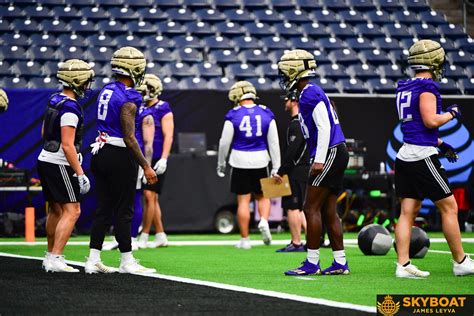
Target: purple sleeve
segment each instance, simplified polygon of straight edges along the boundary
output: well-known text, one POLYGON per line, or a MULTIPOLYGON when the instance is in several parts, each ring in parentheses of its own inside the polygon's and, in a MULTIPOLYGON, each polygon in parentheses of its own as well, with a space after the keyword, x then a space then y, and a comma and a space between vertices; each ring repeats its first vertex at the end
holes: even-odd
POLYGON ((233 113, 235 111, 231 110, 225 115, 225 120, 231 121, 232 123, 233 113))
POLYGON ((439 85, 435 82, 431 80, 426 80, 421 82, 423 83, 419 85, 419 92, 420 94, 426 92, 433 93, 431 94, 438 95, 439 93, 439 85))
POLYGON ((164 117, 166 114, 171 113, 172 113, 172 111, 168 102, 163 102, 165 103, 161 106, 160 107, 160 118, 164 117))
POLYGON ((73 101, 69 100, 66 100, 61 107, 61 111, 60 112, 61 116, 66 113, 72 113, 76 115, 80 118, 82 117, 82 112, 79 105, 73 101))
POLYGON ((127 91, 126 89, 127 102, 131 102, 137 105, 138 108, 142 103, 142 98, 141 94, 134 89, 128 89, 127 91))

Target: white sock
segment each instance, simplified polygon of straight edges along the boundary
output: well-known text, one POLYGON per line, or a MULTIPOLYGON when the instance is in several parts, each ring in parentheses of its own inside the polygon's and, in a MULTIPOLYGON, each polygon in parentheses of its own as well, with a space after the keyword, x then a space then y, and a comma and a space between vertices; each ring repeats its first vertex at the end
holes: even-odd
POLYGON ((319 263, 319 259, 320 251, 319 249, 307 249, 307 259, 310 263, 315 264, 315 265, 319 263))
POLYGON ((158 240, 165 240, 167 236, 166 237, 166 233, 162 232, 158 233, 155 234, 155 239, 158 240))
POLYGON ((338 251, 333 251, 334 260, 338 263, 342 265, 346 264, 346 259, 345 252, 344 250, 340 250, 338 251))
POLYGON ((249 242, 250 240, 250 238, 248 237, 241 237, 241 242, 249 242))
POLYGON ((263 217, 260 219, 260 223, 258 224, 262 224, 268 226, 268 221, 264 218, 263 217))
POLYGON ((148 241, 149 235, 150 234, 146 233, 142 232, 140 236, 139 241, 146 241, 144 242, 148 241))
POLYGON ((125 264, 126 263, 130 262, 130 261, 134 260, 134 258, 132 252, 130 251, 131 252, 127 252, 121 253, 121 263, 125 264))
POLYGON ((93 261, 91 262, 96 262, 101 261, 100 255, 101 251, 96 249, 91 248, 90 251, 89 256, 89 260, 93 261))

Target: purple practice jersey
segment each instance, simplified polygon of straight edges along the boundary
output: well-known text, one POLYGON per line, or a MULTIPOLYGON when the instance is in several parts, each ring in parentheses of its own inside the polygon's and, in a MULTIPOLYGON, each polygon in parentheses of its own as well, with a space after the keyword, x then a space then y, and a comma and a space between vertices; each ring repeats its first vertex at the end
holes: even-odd
POLYGON ((127 102, 134 103, 138 107, 142 102, 142 96, 135 89, 131 88, 120 82, 116 81, 104 86, 101 91, 97 100, 97 123, 99 132, 106 132, 109 136, 123 138, 122 127, 121 128, 120 115, 122 106, 127 102))
POLYGON ((267 135, 271 121, 274 120, 274 115, 270 109, 262 105, 256 105, 252 107, 238 106, 235 107, 226 114, 225 119, 233 124, 234 130, 234 134, 232 144, 232 149, 243 151, 260 151, 268 149, 267 135))
POLYGON ((153 158, 156 159, 161 158, 162 153, 163 149, 163 144, 164 140, 162 126, 161 122, 163 117, 167 114, 172 112, 169 103, 165 101, 160 100, 159 102, 149 108, 154 120, 155 128, 155 132, 153 146, 153 158))
POLYGON ((439 84, 430 78, 413 78, 415 79, 402 80, 398 82, 398 86, 396 92, 396 103, 400 121, 401 121, 401 128, 403 135, 403 140, 405 143, 422 146, 437 146, 439 134, 438 128, 434 128, 430 129, 425 126, 421 117, 419 100, 422 93, 431 93, 436 96, 436 113, 440 115, 441 109, 441 96, 439 92, 439 84))
POLYGON ((317 105, 321 102, 323 102, 328 114, 330 125, 330 132, 329 149, 341 143, 345 142, 345 138, 336 113, 324 91, 318 86, 312 83, 308 83, 302 91, 299 98, 299 107, 300 113, 299 117, 302 128, 302 131, 308 145, 308 150, 311 158, 314 158, 316 155, 318 135, 318 130, 315 122, 313 119, 313 113, 317 105))
POLYGON ((144 152, 143 129, 142 128, 143 119, 147 116, 151 114, 150 112, 150 108, 146 107, 145 105, 141 105, 138 110, 136 116, 136 124, 135 135, 140 148, 143 154, 144 152))

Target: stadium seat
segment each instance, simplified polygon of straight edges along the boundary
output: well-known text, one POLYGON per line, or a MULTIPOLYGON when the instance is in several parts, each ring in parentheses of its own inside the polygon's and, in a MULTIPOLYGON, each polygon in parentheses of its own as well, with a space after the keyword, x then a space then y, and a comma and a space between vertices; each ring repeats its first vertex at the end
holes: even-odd
POLYGON ((396 39, 407 38, 412 38, 412 36, 410 32, 408 27, 399 23, 388 23, 383 26, 384 36, 385 37, 391 37, 396 39))
POLYGON ((346 0, 347 5, 354 9, 358 11, 366 11, 371 10, 375 7, 374 6, 373 0, 346 0))
POLYGON ((85 19, 81 19, 83 20, 73 20, 69 22, 70 28, 76 32, 76 33, 80 33, 81 35, 85 35, 88 33, 96 33, 97 29, 95 23, 92 22, 85 19))
POLYGON ((356 52, 353 50, 349 48, 343 48, 345 49, 340 49, 334 50, 329 53, 329 59, 335 64, 345 65, 348 66, 354 63, 356 63, 360 62, 360 60, 356 52))
MULTIPOLYGON (((290 48, 293 49, 300 49, 311 50, 315 48, 316 46, 316 42, 314 39, 306 37, 294 37, 289 40, 290 42, 290 48)), ((279 47, 280 49, 284 49, 288 47, 288 44, 284 44, 284 46, 283 47, 279 47)), ((267 46, 269 46, 267 42, 267 46)))
POLYGON ((332 23, 328 25, 328 29, 330 32, 332 37, 336 37, 341 39, 345 39, 349 37, 353 37, 354 35, 354 31, 351 26, 345 23, 341 22, 342 23, 332 23))
POLYGON ((222 77, 223 73, 221 67, 212 64, 208 62, 203 62, 205 63, 198 63, 192 66, 193 70, 194 73, 198 74, 202 77, 207 78, 218 77, 222 77))
POLYGON ((207 22, 219 22, 224 21, 227 19, 226 18, 225 14, 224 14, 218 10, 211 8, 207 8, 203 9, 200 9, 195 12, 196 16, 202 21, 207 22))
POLYGON ((33 46, 28 49, 27 54, 29 60, 48 60, 57 58, 55 48, 44 46, 38 47, 40 46, 33 46))
POLYGON ((233 8, 237 8, 241 7, 241 3, 239 1, 231 0, 213 0, 214 4, 217 8, 224 9, 233 8))
POLYGON ((468 37, 465 37, 457 39, 454 42, 456 46, 464 51, 472 53, 474 53, 474 41, 472 38, 468 37))
POLYGON ((444 15, 440 12, 439 12, 432 10, 426 10, 428 11, 423 11, 418 13, 419 20, 425 23, 432 25, 437 25, 444 24, 446 23, 446 19, 444 15))
POLYGON ((188 33, 195 35, 200 37, 213 35, 216 33, 215 29, 213 25, 207 22, 199 21, 192 21, 194 22, 189 22, 185 24, 185 28, 186 28, 188 33))
POLYGON ((144 21, 138 21, 137 20, 133 21, 127 22, 126 27, 127 30, 137 35, 143 36, 147 35, 156 34, 159 30, 155 25, 155 24, 150 22, 144 21))
POLYGON ((59 60, 64 61, 70 59, 77 59, 75 58, 83 59, 87 59, 85 55, 84 49, 80 48, 82 47, 77 47, 71 46, 57 51, 57 55, 56 55, 59 60))
POLYGON ((316 47, 320 47, 325 49, 326 50, 339 50, 347 47, 346 43, 340 39, 333 37, 327 37, 317 40, 317 44, 316 47))
POLYGON ((353 37, 345 39, 348 46, 349 47, 356 51, 364 50, 368 50, 375 49, 374 42, 370 40, 368 40, 362 37, 353 37))
POLYGON ((335 64, 325 64, 316 68, 316 73, 322 77, 324 78, 339 79, 345 79, 349 78, 349 76, 345 71, 345 67, 341 65, 335 64))
POLYGON ((293 9, 281 11, 281 15, 282 15, 285 21, 298 24, 309 22, 313 22, 313 20, 308 13, 298 8, 293 9))
POLYGON ((186 32, 185 28, 181 23, 172 21, 163 21, 156 24, 156 28, 158 32, 162 35, 171 36, 169 37, 180 35, 184 35, 186 32))
POLYGON ((363 80, 374 78, 380 78, 380 74, 377 72, 377 68, 369 64, 353 64, 355 65, 350 65, 346 70, 347 74, 348 74, 352 77, 356 77, 363 80))
POLYGON ((411 33, 416 37, 420 39, 432 39, 436 40, 439 39, 439 32, 435 26, 423 23, 421 24, 413 24, 410 29, 411 29, 411 33))
POLYGON ((208 88, 212 90, 215 90, 228 91, 233 84, 234 82, 230 80, 226 77, 221 77, 219 78, 211 78, 208 83, 208 88))
POLYGON ((306 36, 314 39, 318 39, 322 37, 326 37, 327 35, 327 31, 325 26, 316 22, 313 22, 309 23, 304 23, 300 26, 306 36))
POLYGON ((268 53, 268 57, 271 63, 276 64, 278 63, 280 59, 283 55, 287 49, 275 49, 277 50, 273 50, 268 53))
POLYGON ((273 8, 278 10, 279 11, 281 10, 295 8, 296 6, 295 0, 272 0, 271 3, 271 4, 273 8))
POLYGON ((155 36, 153 35, 149 35, 151 36, 146 36, 142 39, 145 41, 146 45, 153 48, 155 47, 170 48, 174 48, 175 46, 175 41, 170 38, 166 36, 159 35, 155 36))
POLYGON ((57 19, 53 19, 55 20, 47 20, 42 22, 42 28, 44 32, 53 33, 69 33, 70 29, 69 25, 64 22, 57 19))
POLYGON ((54 77, 34 77, 28 80, 28 88, 37 89, 43 89, 47 88, 52 89, 57 89, 59 86, 59 82, 56 77, 52 76, 54 77))
POLYGON ((269 6, 270 5, 270 1, 266 0, 241 0, 243 4, 246 8, 252 9, 256 9, 265 8, 269 6))
POLYGON ((80 17, 80 14, 77 6, 70 6, 66 5, 66 6, 62 5, 58 5, 53 7, 52 6, 51 12, 53 12, 54 17, 58 18, 69 23, 70 20, 80 17))
POLYGON ((108 34, 114 36, 125 33, 131 29, 133 22, 128 22, 125 26, 122 22, 114 20, 104 20, 97 23, 97 27, 98 31, 107 33, 108 34))
POLYGON ((461 51, 457 51, 459 52, 450 52, 446 53, 446 59, 450 61, 452 63, 450 64, 462 65, 466 66, 467 65, 472 65, 474 60, 474 54, 472 53, 461 51))
POLYGON ((377 38, 373 39, 372 43, 374 44, 376 49, 387 51, 402 50, 402 48, 398 40, 393 38, 388 37, 385 37, 381 38, 377 38))
POLYGON ((115 50, 115 48, 102 46, 103 47, 89 47, 87 48, 88 60, 91 60, 99 62, 110 62, 110 61, 115 50))
POLYGON ((210 7, 212 3, 212 1, 210 0, 183 0, 183 5, 192 8, 197 8, 210 7))
POLYGON ((275 80, 279 78, 278 68, 277 64, 269 63, 265 63, 267 64, 262 64, 257 67, 255 72, 262 76, 264 76, 272 80, 275 80))
POLYGON ((369 22, 373 24, 382 25, 386 23, 391 21, 391 14, 386 11, 382 10, 383 8, 382 9, 372 10, 366 12, 365 15, 369 22))
POLYGON ((230 78, 234 78, 236 80, 242 80, 248 78, 256 77, 257 75, 254 66, 244 63, 242 64, 232 64, 225 67, 225 73, 226 77, 230 78))
POLYGON ((244 27, 251 36, 261 37, 263 36, 267 36, 275 34, 275 30, 268 24, 260 22, 249 22, 244 24, 244 27))
POLYGON ((17 76, 34 77, 38 77, 42 76, 42 69, 41 71, 42 65, 37 62, 33 61, 29 60, 31 61, 18 61, 13 64, 11 69, 11 73, 17 76))
MULTIPOLYGON (((367 19, 364 15, 360 14, 360 12, 353 9, 348 9, 344 10, 341 10, 338 12, 339 16, 343 22, 350 24, 354 24, 366 22, 368 20, 367 19)), ((371 8, 373 8, 373 5, 371 5, 371 8)), ((364 0, 367 1, 369 0, 364 0)))
POLYGON ((92 7, 87 6, 87 7, 82 8, 80 11, 80 16, 88 20, 107 20, 111 18, 110 13, 103 8, 98 6, 92 7))
POLYGON ((39 24, 34 20, 28 19, 22 20, 24 19, 14 19, 10 26, 12 30, 23 33, 34 33, 42 30, 41 24, 39 24))
POLYGON ((264 9, 256 10, 253 13, 258 21, 260 22, 267 23, 274 23, 282 21, 282 16, 276 11, 266 8, 268 9, 264 9))
POLYGON ((160 47, 156 47, 158 48, 154 48, 146 50, 144 54, 147 60, 150 60, 154 62, 163 63, 168 62, 172 62, 176 60, 176 58, 172 51, 168 48, 160 47))
MULTIPOLYGON (((159 6, 162 8, 168 8, 181 7, 183 4, 183 0, 159 0, 159 6)), ((129 2, 133 5, 136 5, 142 7, 150 7, 157 4, 155 3, 158 1, 152 0, 134 0, 129 2)))
POLYGON ((381 78, 376 78, 372 79, 369 79, 367 82, 368 86, 371 88, 373 93, 384 94, 389 94, 394 95, 396 90, 396 84, 393 80, 389 79, 381 78))
POLYGON ((453 40, 444 38, 435 38, 434 40, 438 41, 446 52, 453 51, 457 51, 462 50, 466 51, 466 50, 459 47, 453 40))
POLYGON ((301 37, 301 34, 303 34, 303 32, 299 27, 299 26, 293 23, 289 22, 278 22, 280 23, 275 23, 274 26, 276 33, 280 35, 280 36, 288 39, 294 37, 301 37))
POLYGON ((131 35, 133 34, 129 34, 127 35, 121 35, 116 37, 115 40, 119 48, 120 47, 127 46, 131 46, 136 48, 140 50, 144 50, 147 46, 145 43, 145 41, 137 36, 131 35))
POLYGON ((169 18, 168 14, 164 11, 159 8, 153 7, 142 7, 144 8, 140 8, 137 10, 137 14, 145 21, 153 23, 165 21, 169 18))
POLYGON ((178 22, 185 22, 194 21, 196 20, 196 16, 194 15, 192 11, 184 7, 179 7, 181 8, 172 8, 165 10, 168 15, 171 21, 178 22))
POLYGON ((462 92, 458 86, 456 81, 451 79, 444 78, 439 82, 440 90, 441 94, 457 94, 462 93, 462 92))
POLYGON ((37 33, 30 35, 30 41, 32 45, 39 46, 51 46, 55 47, 59 46, 59 44, 55 36, 51 34, 45 33, 41 34, 37 33))
MULTIPOLYGON (((233 39, 235 46, 242 50, 243 49, 258 49, 262 47, 267 47, 268 46, 266 42, 263 41, 267 38, 262 38, 262 41, 257 38, 249 36, 238 36, 233 39), (262 44, 262 43, 266 45, 264 46, 262 44)), ((230 48, 232 47, 228 47, 226 48, 230 48)))
POLYGON ((96 2, 99 6, 106 7, 114 7, 123 6, 125 3, 126 5, 125 0, 116 0, 118 1, 112 0, 97 0, 96 2))
POLYGON ((240 63, 240 61, 237 56, 236 52, 233 50, 228 49, 226 50, 210 50, 209 55, 208 53, 209 60, 210 62, 222 64, 239 63, 240 63))
POLYGON ((207 80, 199 77, 193 77, 191 78, 184 78, 180 80, 177 86, 178 89, 189 90, 204 90, 208 89, 208 84, 207 80))
POLYGON ((5 1, 1 4, 0 5, 0 9, 2 13, 2 17, 9 19, 9 20, 17 18, 24 18, 25 14, 23 10, 19 6, 14 3, 10 3, 8 6, 6 1, 5 1))
POLYGON ((445 68, 444 75, 446 78, 455 79, 467 78, 468 76, 467 72, 461 66, 451 65, 446 65, 445 68))
POLYGON ((17 77, 7 76, 3 78, 3 84, 2 88, 13 89, 24 89, 28 88, 28 83, 25 78, 21 77, 17 77))
POLYGON ((215 25, 216 27, 216 31, 222 35, 229 36, 229 37, 241 35, 244 33, 243 28, 239 23, 231 22, 233 21, 229 22, 220 22, 215 25))
POLYGON ((391 12, 393 12, 400 11, 404 9, 403 2, 403 0, 374 0, 375 5, 380 8, 382 8, 391 12))
POLYGON ((346 4, 345 0, 321 0, 321 2, 323 6, 332 10, 335 11, 341 10, 347 8, 347 4, 346 4))
MULTIPOLYGON (((202 40, 205 45, 205 49, 230 49, 233 47, 234 43, 232 40, 222 36, 218 36, 212 35, 214 36, 209 36, 202 39, 202 40)), ((250 41, 252 40, 250 37, 250 41)))
POLYGON ((52 13, 51 12, 47 7, 41 5, 38 5, 34 6, 27 6, 23 8, 24 15, 29 18, 36 19, 46 19, 51 18, 52 13))
POLYGON ((239 53, 240 60, 242 60, 247 63, 256 65, 259 64, 271 62, 270 61, 268 57, 265 53, 265 52, 260 49, 249 49, 247 50, 242 50, 240 54, 239 53))
POLYGON ((459 83, 459 84, 462 88, 464 92, 464 94, 469 95, 473 95, 474 93, 474 78, 470 77, 472 78, 465 78, 460 80, 459 83))
POLYGON ((446 23, 447 24, 442 24, 438 26, 438 29, 442 35, 444 35, 445 38, 449 38, 453 40, 466 37, 466 34, 463 29, 461 25, 450 24, 446 23))
POLYGON ((337 83, 333 80, 328 78, 319 78, 317 77, 310 80, 314 82, 323 89, 325 93, 337 93, 341 92, 336 84, 337 83))
POLYGON ((248 78, 247 80, 253 84, 256 88, 257 91, 266 90, 276 89, 275 90, 281 89, 278 84, 278 82, 267 79, 263 77, 258 77, 260 78, 248 78))
POLYGON ((429 6, 426 0, 404 0, 406 9, 410 11, 419 12, 427 10, 429 10, 429 6))
POLYGON ((391 61, 385 52, 377 49, 372 49, 374 50, 364 50, 360 52, 359 52, 358 56, 364 63, 374 65, 376 66, 390 63, 391 61))
POLYGON ((335 21, 339 21, 339 18, 337 14, 332 11, 327 9, 322 9, 324 10, 316 10, 311 13, 313 17, 314 18, 311 18, 312 21, 316 21, 319 23, 326 23, 324 24, 330 23, 334 23, 335 21))
POLYGON ((302 8, 307 9, 313 9, 311 10, 318 9, 316 10, 322 9, 323 3, 322 5, 322 0, 296 0, 296 5, 302 8))
POLYGON ((180 48, 177 52, 177 54, 178 60, 184 62, 189 63, 193 63, 202 62, 203 60, 203 56, 201 52, 197 49, 189 47, 184 47, 186 48, 180 48))
POLYGON ((12 74, 11 66, 10 63, 4 60, 0 60, 0 75, 3 76, 9 75, 12 74))
POLYGON ((0 46, 0 60, 9 60, 13 61, 18 60, 27 60, 29 59, 24 48, 20 46, 15 46, 14 46, 9 47, 5 46, 0 46))
POLYGON ((1 45, 10 46, 18 46, 28 44, 29 40, 29 38, 26 34, 7 32, 9 33, 5 33, 0 36, 0 43, 1 45))
POLYGON ((87 38, 89 45, 94 46, 100 46, 115 47, 117 46, 117 42, 114 37, 104 34, 97 34, 97 33, 87 37, 87 38))
MULTIPOLYGON (((141 18, 142 16, 134 10, 132 9, 133 8, 116 6, 109 9, 108 10, 108 11, 111 17, 117 20, 124 22, 126 22, 130 20, 137 20, 141 18)), ((109 1, 111 0, 106 0, 109 1)))
POLYGON ((188 35, 182 35, 180 36, 174 37, 174 40, 175 46, 179 48, 184 47, 201 48, 202 44, 200 38, 196 36, 188 35))
POLYGON ((360 23, 362 24, 357 24, 354 28, 354 29, 357 34, 366 38, 372 39, 378 37, 383 37, 386 35, 383 33, 383 29, 378 26, 378 25, 370 23, 360 23))
POLYGON ((383 78, 391 79, 395 81, 399 80, 405 76, 402 70, 399 65, 393 64, 391 65, 381 65, 376 68, 378 68, 378 72, 382 77, 383 78))
POLYGON ((369 91, 366 85, 361 80, 353 78, 349 79, 342 79, 338 80, 337 84, 339 85, 343 92, 348 93, 369 93, 369 91))
POLYGON ((400 11, 396 11, 391 14, 393 20, 403 25, 410 25, 414 23, 419 23, 420 21, 415 13, 407 10, 402 10, 400 11))
POLYGON ((235 8, 231 9, 228 9, 224 11, 224 13, 229 21, 243 23, 248 22, 255 21, 256 18, 253 13, 246 9, 242 8, 235 8))
POLYGON ((175 77, 179 78, 184 77, 193 77, 197 75, 193 72, 193 68, 189 65, 185 63, 179 62, 170 62, 166 64, 165 64, 163 68, 164 71, 166 71, 171 74, 175 77))

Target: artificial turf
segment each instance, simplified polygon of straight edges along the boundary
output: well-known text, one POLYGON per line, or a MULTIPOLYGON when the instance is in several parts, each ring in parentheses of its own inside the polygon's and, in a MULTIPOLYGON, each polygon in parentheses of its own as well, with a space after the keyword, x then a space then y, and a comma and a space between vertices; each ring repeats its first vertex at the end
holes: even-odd
MULTIPOLYGON (((425 280, 416 280, 398 279, 394 277, 396 254, 392 249, 386 256, 364 256, 355 245, 346 246, 346 253, 352 274, 345 276, 317 276, 305 278, 298 278, 283 276, 284 271, 298 266, 305 258, 305 253, 274 253, 281 246, 274 245, 270 246, 256 246, 249 250, 240 250, 230 246, 174 246, 156 249, 143 249, 136 252, 135 256, 146 266, 154 267, 162 274, 185 277, 195 279, 268 290, 370 306, 375 306, 376 294, 474 294, 474 276, 462 277, 453 277, 450 254, 429 252, 424 259, 416 259, 412 262, 421 268, 431 272, 431 276, 425 280)), ((45 249, 45 246, 23 246, 1 245, 0 252, 4 252, 41 257, 45 249)), ((83 262, 88 253, 88 246, 67 246, 65 252, 67 259, 83 262)), ((107 265, 119 266, 119 251, 103 251, 102 258, 107 265)), ((321 253, 321 268, 327 267, 332 261, 331 250, 322 248, 321 253)), ((170 241, 187 240, 196 240, 195 235, 186 235, 182 236, 170 236, 170 241)), ((431 249, 448 251, 447 243, 432 243, 431 249)), ((465 251, 474 254, 474 243, 464 243, 465 251)), ((215 235, 213 239, 235 239, 235 236, 215 235)), ((347 233, 344 238, 354 238, 357 237, 347 233)), ((431 238, 443 236, 439 234, 429 234, 431 238)), ((275 235, 276 239, 287 237, 287 235, 275 235)), ((463 237, 473 237, 473 234, 464 234, 463 237)), ((253 240, 259 240, 256 235, 253 240)), ((201 241, 203 236, 199 235, 201 241)))

